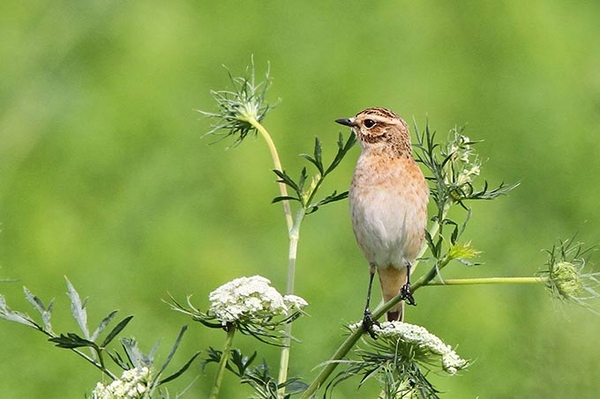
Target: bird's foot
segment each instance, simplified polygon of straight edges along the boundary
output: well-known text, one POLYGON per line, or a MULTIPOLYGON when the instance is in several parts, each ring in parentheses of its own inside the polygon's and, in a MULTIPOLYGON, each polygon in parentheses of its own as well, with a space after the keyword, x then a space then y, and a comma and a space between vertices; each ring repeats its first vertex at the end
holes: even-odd
POLYGON ((365 310, 363 319, 362 323, 362 327, 364 331, 369 333, 369 334, 373 339, 377 339, 377 337, 373 329, 374 324, 375 325, 379 327, 380 327, 380 323, 376 320, 373 319, 370 311, 369 310, 365 310))
POLYGON ((410 289, 410 285, 411 284, 407 283, 406 284, 402 286, 401 290, 399 295, 401 300, 403 300, 410 305, 416 306, 416 303, 410 289))

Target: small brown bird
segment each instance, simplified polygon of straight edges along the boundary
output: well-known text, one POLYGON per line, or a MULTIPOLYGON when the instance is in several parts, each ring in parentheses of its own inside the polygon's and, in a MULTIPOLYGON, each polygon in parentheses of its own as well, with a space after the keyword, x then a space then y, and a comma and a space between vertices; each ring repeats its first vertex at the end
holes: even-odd
MULTIPOLYGON (((371 327, 376 322, 372 320, 369 305, 374 274, 378 273, 383 297, 386 302, 398 295, 410 304, 415 304, 410 289, 410 269, 423 243, 427 220, 428 187, 424 176, 413 157, 408 126, 398 115, 387 109, 378 107, 365 109, 352 118, 335 120, 340 124, 351 127, 361 147, 361 153, 355 169, 349 193, 350 210, 353 228, 358 244, 369 263, 370 277, 363 323, 363 327, 372 334, 371 327)), ((404 300, 387 313, 388 321, 403 320, 404 300)))

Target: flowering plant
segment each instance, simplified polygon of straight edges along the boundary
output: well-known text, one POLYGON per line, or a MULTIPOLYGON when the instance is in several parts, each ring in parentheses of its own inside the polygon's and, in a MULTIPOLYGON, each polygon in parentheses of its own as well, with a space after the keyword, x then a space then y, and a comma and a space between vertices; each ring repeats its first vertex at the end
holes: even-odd
MULTIPOLYGON (((257 275, 235 279, 210 292, 205 310, 196 309, 188 296, 185 306, 171 298, 171 307, 205 326, 226 332, 222 351, 210 347, 205 350, 202 367, 216 362, 217 368, 210 395, 211 399, 218 397, 226 369, 239 377, 241 383, 252 386, 256 398, 271 399, 286 399, 299 394, 302 399, 313 399, 318 390, 325 388, 324 396, 328 395, 334 386, 354 376, 363 376, 359 385, 372 377, 381 384, 380 398, 438 398, 439 391, 426 379, 430 370, 453 376, 470 364, 425 327, 399 322, 384 323, 374 326, 376 340, 366 337, 360 323, 349 326, 349 334, 328 360, 322 363, 318 375, 308 384, 288 375, 292 322, 304 313, 307 301, 294 294, 294 280, 301 223, 307 215, 313 214, 323 206, 347 198, 347 191, 342 191, 319 197, 323 180, 336 169, 356 142, 352 134, 346 139, 340 134, 337 141, 337 152, 329 163, 323 161, 322 141, 315 137, 313 153, 301 155, 308 163, 295 179, 282 167, 276 147, 263 122, 273 105, 266 103, 266 92, 271 82, 267 72, 264 81, 256 82, 253 65, 244 77, 230 77, 233 89, 212 92, 218 108, 216 112, 200 112, 215 121, 209 133, 232 137, 236 146, 251 134, 264 138, 272 158, 279 191, 273 202, 282 203, 289 241, 285 295, 280 293, 267 278, 257 275), (257 351, 247 356, 232 346, 237 331, 266 343, 282 347, 278 375, 273 375, 267 361, 254 367, 257 351), (338 365, 343 369, 333 374, 338 365)), ((415 157, 425 168, 435 211, 425 235, 426 241, 414 265, 425 264, 429 267, 412 285, 412 292, 426 286, 480 284, 532 283, 545 285, 555 298, 587 306, 588 300, 598 298, 599 273, 583 272, 591 250, 572 240, 560 241, 549 250, 546 269, 532 277, 502 277, 459 279, 441 278, 449 265, 477 266, 473 259, 480 254, 470 243, 460 240, 471 216, 469 202, 475 200, 493 200, 518 186, 501 184, 491 189, 486 180, 479 185, 482 164, 473 147, 477 142, 463 134, 463 129, 452 129, 446 144, 439 144, 427 124, 423 132, 416 129, 415 157), (449 217, 449 210, 456 205, 466 211, 461 218, 449 217)), ((82 299, 67 279, 72 314, 81 332, 56 333, 51 322, 53 300, 48 305, 24 287, 25 297, 38 314, 38 319, 10 308, 0 294, 0 318, 21 324, 41 332, 56 346, 72 351, 102 373, 103 381, 97 383, 91 394, 93 399, 129 399, 166 398, 170 396, 164 385, 182 376, 199 355, 198 351, 174 373, 164 376, 187 328, 182 327, 163 365, 157 367, 155 360, 157 345, 146 355, 132 338, 120 337, 121 350, 108 348, 129 324, 133 316, 127 316, 108 330, 118 311, 113 311, 103 318, 94 330, 89 329, 86 309, 87 299, 82 299), (112 370, 116 365, 122 373, 112 370)), ((372 311, 373 320, 377 320, 401 300, 398 296, 372 311)))

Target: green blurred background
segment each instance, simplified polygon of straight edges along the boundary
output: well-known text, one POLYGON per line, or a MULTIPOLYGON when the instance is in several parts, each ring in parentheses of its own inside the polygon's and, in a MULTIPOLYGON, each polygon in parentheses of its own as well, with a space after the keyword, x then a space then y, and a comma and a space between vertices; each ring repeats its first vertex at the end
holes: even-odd
MULTIPOLYGON (((229 82, 222 64, 241 74, 253 55, 260 76, 269 61, 274 82, 267 97, 283 100, 265 121, 279 148, 286 169, 295 175, 304 163, 296 154, 311 151, 314 135, 320 136, 330 157, 340 128, 332 120, 352 115, 368 106, 387 106, 424 127, 426 118, 442 138, 452 126, 468 124, 466 135, 479 141, 485 176, 492 184, 521 181, 521 186, 508 197, 474 205, 474 216, 465 237, 482 253, 483 267, 449 267, 445 277, 528 276, 544 267, 544 248, 579 231, 579 240, 597 244, 600 107, 600 2, 538 1, 526 2, 424 2, 130 1, 3 1, 0 13, 0 278, 18 278, 17 283, 1 283, 0 290, 14 309, 29 310, 20 288, 23 284, 45 300, 56 297, 54 328, 59 332, 73 331, 63 275, 68 277, 83 296, 88 296, 92 325, 113 309, 136 316, 127 331, 146 350, 163 338, 159 357, 163 360, 180 327, 191 322, 161 302, 170 293, 181 300, 191 293, 197 306, 206 306, 209 291, 236 277, 262 274, 283 291, 285 285, 287 241, 281 206, 269 204, 277 191, 265 142, 251 138, 236 148, 225 150, 230 142, 208 145, 212 139, 200 139, 210 126, 194 109, 215 110, 209 90, 226 88, 229 82)), ((598 395, 600 317, 580 308, 555 304, 539 286, 431 287, 418 291, 418 307, 410 309, 407 321, 423 325, 458 348, 460 355, 475 360, 471 368, 457 377, 431 376, 446 398, 590 398, 598 395)), ((345 202, 327 206, 304 222, 296 280, 297 293, 310 301, 309 316, 297 322, 294 333, 303 342, 293 346, 291 374, 311 381, 317 364, 325 360, 344 337, 342 324, 360 319, 368 271, 354 241, 345 202)), ((0 322, 0 385, 3 398, 82 398, 101 377, 98 372, 67 351, 52 348, 40 334, 14 323, 0 322)), ((224 334, 194 324, 174 362, 182 364, 196 349, 222 345, 224 334)), ((324 188, 346 190, 358 151, 356 147, 324 188)), ((355 380, 337 387, 334 398, 374 397, 377 391, 371 383, 357 392, 355 380)), ((209 366, 186 397, 206 397, 215 367, 209 366)), ((222 398, 246 398, 251 392, 227 375, 222 398)), ((276 368, 279 351, 261 346, 261 354, 276 368)), ((251 351, 255 341, 240 336, 235 345, 251 351)), ((198 368, 170 389, 182 389, 198 368)))

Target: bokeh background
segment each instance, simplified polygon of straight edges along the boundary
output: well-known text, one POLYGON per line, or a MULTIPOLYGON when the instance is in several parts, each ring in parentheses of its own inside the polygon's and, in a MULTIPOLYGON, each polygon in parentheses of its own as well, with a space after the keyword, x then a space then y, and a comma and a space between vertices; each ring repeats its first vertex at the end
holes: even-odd
MULTIPOLYGON (((64 275, 88 298, 91 325, 116 308, 122 317, 136 315, 126 331, 147 351, 162 338, 158 359, 164 359, 182 324, 192 324, 173 365, 182 364, 195 351, 211 345, 220 348, 225 334, 193 323, 161 302, 170 293, 181 300, 191 293, 197 306, 206 306, 209 291, 236 277, 262 274, 282 290, 285 286, 287 241, 281 206, 269 204, 277 193, 267 148, 261 139, 248 138, 240 147, 227 149, 230 141, 209 145, 213 140, 200 138, 211 126, 195 110, 215 110, 209 91, 228 87, 225 65, 235 74, 243 73, 253 54, 259 77, 270 67, 274 81, 267 98, 282 101, 264 122, 277 144, 286 169, 296 175, 304 163, 298 154, 311 151, 315 134, 324 141, 326 158, 332 154, 340 127, 332 122, 369 106, 387 106, 423 127, 427 119, 442 139, 453 126, 467 124, 466 134, 477 141, 484 163, 483 174, 493 184, 521 181, 521 186, 506 198, 474 205, 474 216, 464 237, 482 252, 483 266, 468 268, 458 264, 448 268, 445 277, 529 276, 543 268, 546 257, 542 250, 578 232, 578 239, 592 244, 600 242, 598 229, 600 102, 600 3, 594 1, 462 2, 421 1, 340 2, 214 1, 52 1, 20 2, 8 0, 0 6, 0 277, 20 279, 0 286, 13 309, 30 310, 22 295, 22 284, 46 301, 56 297, 54 326, 58 333, 77 330, 70 317, 64 275)), ((418 307, 410 309, 407 320, 427 327, 475 363, 455 379, 431 375, 445 398, 522 398, 598 397, 600 316, 576 307, 553 303, 541 286, 476 286, 428 288, 418 291, 418 307)), ((344 337, 343 324, 360 319, 367 280, 367 267, 354 242, 345 202, 327 206, 303 223, 295 291, 310 302, 309 317, 298 321, 293 332, 302 342, 293 346, 291 373, 309 382, 344 337)), ((80 398, 91 391, 101 374, 69 352, 53 348, 39 333, 14 323, 0 322, 0 387, 4 398, 80 398)), ((187 397, 206 397, 216 367, 210 366, 202 374, 198 365, 170 391, 174 393, 200 374, 187 397)), ((358 151, 356 147, 328 182, 325 191, 347 189, 358 151)), ((376 397, 373 383, 357 390, 357 381, 350 381, 333 391, 336 398, 376 397)), ((251 393, 228 374, 223 391, 223 398, 247 398, 251 393)), ((279 351, 261 346, 260 352, 276 369, 279 351)), ((239 336, 235 344, 248 352, 257 348, 253 340, 239 336)))

